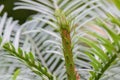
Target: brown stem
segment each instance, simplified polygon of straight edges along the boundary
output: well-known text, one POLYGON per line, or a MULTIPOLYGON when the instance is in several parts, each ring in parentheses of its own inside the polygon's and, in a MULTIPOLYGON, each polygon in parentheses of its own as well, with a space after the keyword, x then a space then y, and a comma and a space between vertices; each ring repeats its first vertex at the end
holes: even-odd
MULTIPOLYGON (((72 51, 71 44, 70 32, 66 29, 64 28, 62 28, 61 31, 62 42, 64 55, 65 59, 66 70, 68 78, 68 80, 76 80, 76 73, 74 67, 75 69, 74 64, 72 51)), ((65 26, 68 27, 70 26, 65 26)))
POLYGON ((71 24, 70 26, 70 20, 67 19, 65 14, 63 14, 65 13, 59 10, 56 10, 56 15, 55 13, 58 22, 57 23, 60 28, 60 33, 62 40, 63 51, 65 60, 66 71, 68 78, 68 80, 80 80, 78 79, 77 78, 77 74, 75 70, 75 67, 73 57, 72 49, 71 44, 72 46, 71 41, 70 32, 70 28, 71 24))

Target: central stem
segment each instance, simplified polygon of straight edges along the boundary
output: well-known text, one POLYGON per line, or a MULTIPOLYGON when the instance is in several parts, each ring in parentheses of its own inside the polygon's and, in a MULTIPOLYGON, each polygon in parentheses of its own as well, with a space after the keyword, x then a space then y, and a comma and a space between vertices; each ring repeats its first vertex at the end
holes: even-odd
POLYGON ((68 78, 68 80, 76 80, 76 76, 74 64, 72 52, 71 44, 70 31, 69 33, 66 29, 62 29, 61 33, 62 41, 63 49, 65 60, 66 69, 68 78))
POLYGON ((76 73, 74 63, 72 49, 71 44, 70 29, 70 24, 68 23, 70 23, 68 19, 67 21, 65 14, 62 12, 58 11, 57 14, 57 16, 58 24, 60 28, 60 32, 62 40, 63 51, 64 55, 65 61, 66 72, 68 77, 68 80, 76 80, 76 73))

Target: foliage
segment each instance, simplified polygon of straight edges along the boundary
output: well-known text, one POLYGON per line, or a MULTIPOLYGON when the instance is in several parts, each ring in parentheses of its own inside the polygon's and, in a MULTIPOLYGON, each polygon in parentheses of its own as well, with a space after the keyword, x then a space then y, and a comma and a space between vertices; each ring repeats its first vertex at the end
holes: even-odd
MULTIPOLYGON (((42 80, 64 80, 68 78, 68 80, 79 80, 80 77, 82 79, 80 80, 85 80, 89 78, 89 80, 96 80, 103 79, 106 74, 109 68, 110 70, 112 65, 119 61, 119 40, 120 38, 118 32, 119 34, 119 19, 113 16, 114 13, 108 10, 105 6, 108 4, 106 1, 92 0, 43 0, 45 1, 40 0, 20 0, 20 2, 15 3, 16 7, 13 9, 26 9, 33 10, 38 12, 38 14, 30 16, 24 24, 20 25, 19 26, 18 21, 13 21, 13 19, 11 18, 7 18, 7 13, 6 13, 1 17, 0 18, 0 36, 2 36, 2 39, 0 40, 1 46, 1 50, 2 54, 1 59, 3 62, 8 64, 7 66, 3 68, 1 64, 0 69, 10 69, 10 72, 8 72, 11 76, 17 68, 23 69, 25 71, 29 70, 27 68, 28 67, 31 71, 33 71, 29 73, 35 73, 30 75, 27 71, 27 75, 29 79, 42 80), (95 29, 91 27, 88 28, 89 24, 88 22, 93 20, 98 16, 102 17, 102 21, 101 19, 97 19, 96 23, 98 24, 94 26, 101 26, 100 30, 104 31, 104 36, 100 35, 99 36, 100 33, 92 32, 96 30, 95 29), (13 57, 18 59, 20 62, 24 63, 27 67, 23 65, 21 67, 19 61, 12 61, 16 59, 12 59, 11 61, 6 61, 11 57, 2 57, 7 54, 8 54, 13 57), (106 13, 107 12, 113 13, 113 14, 109 14, 105 15, 106 13), (90 28, 94 29, 90 32, 90 28), (90 74, 90 76, 88 76, 88 75, 88 70, 90 74), (105 20, 107 16, 107 20, 105 22, 105 20), (18 64, 19 65, 14 64, 14 62, 18 64), (13 70, 11 72, 11 66, 13 70), (88 33, 86 36, 86 32, 88 33), (3 51, 6 50, 7 52, 3 51), (84 36, 86 37, 81 37, 84 36)), ((20 76, 24 76, 26 75, 17 75, 17 72, 14 75, 16 80, 16 75, 18 80, 20 76)), ((1 6, 0 11, 2 11, 2 7, 1 6)))
POLYGON ((5 43, 3 47, 5 50, 9 51, 9 54, 14 57, 17 58, 22 62, 28 66, 32 71, 38 75, 40 75, 43 79, 44 80, 46 79, 44 76, 48 77, 49 80, 53 80, 53 76, 51 75, 52 74, 47 71, 47 68, 43 67, 42 66, 40 62, 35 60, 35 59, 32 53, 30 51, 29 53, 23 52, 19 47, 17 51, 15 49, 13 45, 9 43, 5 43))
POLYGON ((19 75, 20 71, 20 69, 17 69, 14 73, 12 79, 12 80, 16 80, 18 75, 19 75))
MULTIPOLYGON (((90 71, 91 77, 90 76, 89 80, 99 80, 104 74, 107 69, 112 65, 113 65, 114 61, 115 63, 117 59, 118 60, 119 50, 120 50, 119 47, 120 46, 119 43, 120 35, 119 37, 118 33, 114 33, 116 32, 112 30, 114 29, 111 30, 109 25, 106 24, 107 22, 106 23, 101 20, 97 20, 98 25, 103 28, 105 32, 107 32, 108 37, 106 38, 99 35, 93 32, 91 33, 92 32, 87 32, 92 36, 98 39, 96 40, 98 41, 94 42, 89 39, 85 38, 80 38, 80 40, 84 42, 90 46, 92 48, 87 51, 85 51, 86 55, 89 55, 87 56, 91 59, 91 63, 90 63, 93 68, 93 71, 90 71), (97 58, 94 57, 97 56, 97 58)), ((113 17, 109 17, 113 20, 111 23, 114 23, 119 26, 118 22, 117 24, 115 20, 117 19, 116 18, 112 16, 113 17)))

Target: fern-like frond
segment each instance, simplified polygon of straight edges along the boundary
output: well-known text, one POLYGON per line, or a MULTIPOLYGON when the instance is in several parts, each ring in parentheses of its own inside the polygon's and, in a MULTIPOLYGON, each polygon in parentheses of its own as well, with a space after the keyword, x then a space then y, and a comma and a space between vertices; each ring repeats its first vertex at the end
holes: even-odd
POLYGON ((23 51, 19 48, 18 47, 18 51, 16 51, 14 46, 10 43, 5 43, 3 46, 4 49, 9 52, 10 55, 16 58, 17 58, 25 64, 35 73, 42 77, 43 79, 47 79, 48 78, 50 80, 54 80, 54 78, 52 74, 47 71, 47 68, 43 67, 42 66, 40 62, 36 60, 35 59, 32 53, 31 52, 27 53, 23 51))
MULTIPOLYGON (((60 15, 56 15, 56 11, 59 10, 64 13, 65 13, 65 16, 64 16, 69 22, 70 20, 70 35, 72 43, 72 48, 73 56, 76 67, 76 68, 78 71, 78 73, 81 73, 81 79, 86 79, 87 79, 88 75, 87 72, 92 70, 90 65, 89 63, 90 61, 86 55, 82 52, 80 52, 82 48, 82 50, 88 50, 88 46, 84 46, 84 48, 79 42, 79 38, 78 40, 77 36, 83 36, 84 34, 84 32, 82 30, 84 25, 95 18, 97 14, 103 17, 105 16, 104 12, 101 12, 106 10, 108 9, 102 5, 101 0, 54 0, 20 0, 20 2, 15 3, 16 7, 13 9, 26 9, 33 10, 39 12, 36 15, 31 17, 33 19, 26 21, 23 25, 19 25, 16 21, 16 23, 11 19, 7 20, 6 13, 1 19, 0 17, 1 21, 2 27, 0 27, 0 31, 3 38, 2 44, 3 44, 7 41, 9 41, 13 42, 14 45, 17 50, 19 46, 20 47, 27 52, 32 51, 33 55, 37 57, 40 61, 42 65, 46 67, 48 71, 54 74, 58 79, 62 80, 66 79, 65 61, 64 56, 63 58, 63 53, 62 49, 63 49, 61 37, 59 31, 60 33, 60 24, 58 24, 57 16, 59 16, 60 15), (12 27, 9 27, 5 24, 12 25, 12 27), (12 30, 14 30, 14 34, 13 32, 12 30), (8 32, 8 36, 7 34, 8 32)), ((97 58, 96 58, 97 60, 99 56, 104 61, 108 60, 108 56, 95 44, 94 43, 95 50, 92 51, 92 53, 96 52, 97 58), (103 53, 103 55, 99 55, 99 53, 103 53), (96 51, 98 50, 99 52, 96 51)), ((105 44, 106 49, 112 49, 108 47, 107 48, 107 44, 105 44)), ((97 70, 97 68, 95 64, 93 64, 95 69, 97 70)), ((87 41, 91 43, 88 44, 92 44, 90 41, 87 41)), ((91 55, 90 57, 93 59, 93 58, 91 55)), ((111 43, 109 42, 107 41, 107 43, 111 43)), ((100 63, 97 64, 100 65, 100 63)), ((103 41, 104 42, 107 40, 103 41)))
MULTIPOLYGON (((81 68, 90 69, 90 65, 88 64, 89 60, 84 54, 80 52, 79 48, 81 48, 81 46, 76 44, 78 43, 78 41, 75 35, 80 35, 84 34, 79 32, 81 32, 80 30, 81 26, 83 26, 89 21, 93 20, 95 17, 97 11, 95 10, 98 9, 100 14, 102 11, 100 7, 101 5, 99 0, 92 0, 88 1, 82 0, 65 0, 61 1, 53 0, 48 0, 50 1, 45 0, 45 2, 44 2, 41 0, 34 1, 32 0, 22 0, 19 2, 15 3, 15 5, 18 5, 13 9, 27 9, 36 11, 40 13, 40 15, 38 14, 36 18, 32 19, 37 21, 41 21, 44 23, 48 23, 45 25, 52 26, 53 28, 53 29, 46 27, 47 31, 46 29, 45 31, 42 26, 41 28, 43 29, 38 28, 36 28, 40 30, 32 30, 30 32, 28 27, 27 30, 29 30, 24 32, 29 34, 27 34, 27 36, 30 34, 34 33, 34 35, 38 35, 33 38, 30 37, 35 44, 39 45, 39 47, 37 46, 36 48, 42 48, 41 50, 37 50, 39 51, 36 53, 40 53, 39 55, 43 54, 41 55, 45 58, 43 59, 39 59, 41 60, 45 63, 47 60, 47 64, 46 64, 50 70, 51 71, 54 73, 55 71, 55 74, 58 73, 59 72, 59 74, 60 75, 65 74, 64 63, 64 58, 61 56, 62 55, 63 55, 62 49, 63 47, 59 45, 55 44, 46 45, 40 46, 41 45, 37 43, 37 41, 40 42, 40 38, 36 37, 43 33, 39 33, 42 29, 42 32, 48 33, 48 35, 52 35, 53 37, 48 39, 52 39, 48 41, 51 42, 52 42, 54 39, 55 43, 61 44, 61 39, 57 37, 55 37, 55 35, 60 36, 59 32, 60 28, 56 18, 57 16, 55 11, 59 9, 65 13, 65 15, 66 19, 71 22, 70 25, 72 44, 73 49, 74 57, 75 62, 78 69, 81 68), (57 64, 58 65, 61 67, 57 69, 56 68, 57 64), (60 71, 63 73, 60 73, 59 70, 63 68, 63 71, 60 71), (45 49, 44 49, 41 47, 45 46, 45 49), (56 61, 56 63, 55 64, 52 62, 56 61), (60 66, 58 63, 61 63, 60 66), (56 55, 61 54, 58 56, 56 55), (49 29, 50 29, 49 32, 48 29, 49 29), (83 64, 78 64, 81 63, 83 64), (53 55, 54 53, 55 55, 53 55), (55 32, 56 31, 58 32, 55 32), (38 33, 35 33, 36 32, 38 33), (44 60, 46 61, 43 61, 44 60), (50 67, 52 68, 49 68, 50 67)), ((41 37, 42 39, 42 36, 41 37)))
POLYGON ((87 32, 92 36, 96 38, 98 40, 93 40, 92 38, 92 40, 88 38, 82 38, 84 37, 79 38, 81 41, 86 43, 90 48, 91 49, 83 51, 87 54, 86 55, 91 59, 91 62, 90 63, 93 68, 93 69, 94 70, 90 71, 90 75, 91 75, 89 79, 90 80, 98 80, 102 78, 104 76, 108 76, 104 74, 106 73, 105 72, 112 67, 114 62, 114 65, 117 60, 118 60, 119 56, 119 52, 120 48, 119 50, 120 45, 119 42, 120 38, 119 33, 118 35, 119 30, 115 28, 119 27, 118 19, 115 17, 109 14, 109 18, 107 18, 111 20, 109 20, 105 22, 104 22, 101 20, 97 20, 97 22, 96 22, 98 26, 100 26, 104 31, 105 34, 106 32, 106 37, 104 37, 94 32, 89 32, 91 31, 87 32), (114 25, 113 24, 117 25, 115 27, 114 29, 113 27, 114 25))
MULTIPOLYGON (((104 16, 105 16, 104 12, 101 11, 105 9, 104 8, 106 9, 107 8, 103 6, 101 2, 102 1, 96 0, 92 1, 94 0, 86 1, 88 0, 73 0, 61 1, 51 0, 47 1, 47 0, 44 2, 40 0, 32 1, 34 0, 20 0, 20 2, 15 3, 16 7, 13 9, 27 9, 36 11, 43 14, 44 16, 45 14, 45 17, 50 19, 51 20, 55 22, 57 21, 54 15, 56 10, 59 9, 65 12, 66 13, 66 17, 71 19, 72 20, 72 24, 77 24, 79 28, 82 24, 84 24, 92 19, 94 19, 97 12, 98 12, 99 15, 104 16), (86 21, 86 22, 83 21, 87 20, 86 21)), ((76 30, 78 30, 77 28, 76 30)))
POLYGON ((27 27, 26 28, 23 32, 23 35, 27 37, 25 38, 28 38, 28 41, 31 43, 29 43, 30 45, 29 46, 31 51, 37 54, 34 54, 38 56, 37 57, 41 62, 42 64, 48 68, 48 70, 57 76, 58 76, 58 79, 62 78, 59 76, 61 75, 62 77, 65 73, 64 64, 63 59, 64 61, 63 55, 61 49, 61 43, 59 39, 59 35, 54 32, 54 28, 53 30, 49 25, 47 25, 43 22, 39 21, 41 22, 37 21, 37 26, 35 25, 31 25, 32 23, 27 27), (30 28, 30 27, 31 26, 31 29, 30 28), (43 28, 44 26, 44 30, 43 28), (60 67, 57 67, 58 66, 60 67))
MULTIPOLYGON (((9 42, 13 43, 16 49, 21 46, 22 47, 23 47, 24 37, 25 36, 21 36, 21 31, 22 33, 21 28, 25 26, 26 26, 27 23, 23 24, 24 25, 19 25, 17 19, 15 22, 12 17, 8 17, 7 14, 8 13, 4 13, 1 17, 0 15, 0 35, 3 39, 4 40, 0 40, 0 44, 1 42, 0 46, 2 46, 5 44, 3 43, 9 42)), ((11 57, 6 56, 7 53, 0 48, 0 79, 2 80, 6 80, 10 79, 10 78, 16 69, 19 68, 22 70, 19 76, 18 76, 19 78, 17 79, 26 79, 26 80, 31 78, 32 80, 35 75, 36 74, 34 74, 28 69, 24 66, 20 64, 17 60, 13 59, 9 58, 11 57), (23 75, 26 74, 26 69, 28 73, 27 75, 23 75)), ((3 6, 3 4, 0 8, 2 11, 3 6)), ((33 79, 35 79, 39 78, 37 77, 35 78, 33 79)))

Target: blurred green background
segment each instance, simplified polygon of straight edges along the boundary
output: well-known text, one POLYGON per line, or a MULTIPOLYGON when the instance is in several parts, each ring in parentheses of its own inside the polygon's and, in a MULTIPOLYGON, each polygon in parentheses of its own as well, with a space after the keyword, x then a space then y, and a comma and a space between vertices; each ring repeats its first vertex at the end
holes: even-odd
POLYGON ((13 7, 15 7, 14 3, 20 1, 18 0, 0 0, 0 4, 4 4, 4 6, 5 6, 3 11, 2 14, 0 14, 1 15, 3 15, 4 12, 7 12, 9 17, 14 17, 14 20, 19 20, 19 22, 21 25, 24 21, 25 23, 26 18, 33 14, 37 13, 36 12, 28 10, 13 10, 13 7))

